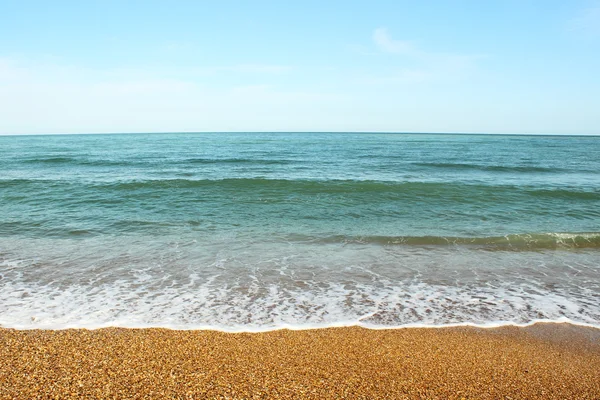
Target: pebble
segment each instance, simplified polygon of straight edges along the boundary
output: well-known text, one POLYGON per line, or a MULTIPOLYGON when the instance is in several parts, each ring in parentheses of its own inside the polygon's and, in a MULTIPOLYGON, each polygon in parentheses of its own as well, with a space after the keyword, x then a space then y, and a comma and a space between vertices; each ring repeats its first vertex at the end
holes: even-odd
POLYGON ((514 327, 487 329, 466 327, 372 330, 356 327, 293 331, 283 330, 261 333, 226 333, 214 331, 178 331, 163 329, 139 329, 109 328, 94 330, 26 330, 0 329, 0 399, 206 399, 575 399, 600 399, 600 331, 593 328, 574 328, 567 324, 547 324, 544 334, 514 327))

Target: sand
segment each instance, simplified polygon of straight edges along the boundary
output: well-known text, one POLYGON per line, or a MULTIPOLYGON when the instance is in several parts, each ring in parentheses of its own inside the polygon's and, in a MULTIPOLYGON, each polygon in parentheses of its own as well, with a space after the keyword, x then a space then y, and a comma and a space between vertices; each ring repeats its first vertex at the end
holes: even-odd
POLYGON ((470 328, 418 328, 371 330, 357 327, 296 331, 283 330, 264 333, 225 333, 213 331, 177 331, 162 329, 133 329, 111 328, 95 330, 65 330, 57 331, 0 329, 0 399, 70 398, 157 398, 274 398, 299 398, 476 399, 600 399, 600 330, 564 324, 537 324, 528 328, 507 327, 494 329, 470 328))

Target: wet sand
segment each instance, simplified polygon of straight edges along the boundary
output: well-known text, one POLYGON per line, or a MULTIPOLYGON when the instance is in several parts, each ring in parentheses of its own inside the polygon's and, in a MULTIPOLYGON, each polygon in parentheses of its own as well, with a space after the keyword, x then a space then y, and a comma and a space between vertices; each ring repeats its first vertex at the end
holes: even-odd
POLYGON ((95 330, 67 330, 57 331, 0 329, 0 399, 64 398, 310 398, 479 399, 600 399, 600 329, 579 327, 567 324, 537 324, 526 328, 508 327, 489 329, 467 327, 449 328, 418 328, 371 330, 357 327, 296 331, 283 330, 264 333, 225 333, 213 331, 175 331, 164 329, 133 329, 111 328, 95 330))

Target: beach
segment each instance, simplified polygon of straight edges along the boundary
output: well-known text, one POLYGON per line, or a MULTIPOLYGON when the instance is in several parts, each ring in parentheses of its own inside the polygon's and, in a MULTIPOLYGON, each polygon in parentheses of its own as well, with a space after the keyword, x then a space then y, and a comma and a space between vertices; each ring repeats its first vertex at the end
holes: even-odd
POLYGON ((350 327, 309 330, 280 330, 258 333, 228 333, 210 330, 133 329, 120 328, 51 330, 0 329, 0 398, 264 398, 352 398, 535 399, 600 399, 600 329, 555 323, 537 324, 526 327, 479 328, 475 327, 374 329, 350 327))

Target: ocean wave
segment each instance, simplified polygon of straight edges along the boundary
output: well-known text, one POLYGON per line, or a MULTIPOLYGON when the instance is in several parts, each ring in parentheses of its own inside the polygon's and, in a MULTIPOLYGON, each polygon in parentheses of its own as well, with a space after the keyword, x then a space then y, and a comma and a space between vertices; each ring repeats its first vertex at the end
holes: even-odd
POLYGON ((460 191, 483 192, 487 193, 500 192, 519 192, 534 196, 553 197, 570 197, 600 201, 600 190, 594 187, 579 186, 575 187, 565 186, 530 185, 491 184, 464 182, 447 182, 408 180, 393 181, 383 180, 339 179, 283 179, 263 177, 189 179, 185 178, 143 179, 130 180, 122 179, 110 181, 94 181, 65 178, 49 179, 30 179, 26 178, 8 179, 0 179, 0 187, 17 187, 21 185, 68 185, 92 188, 122 190, 128 190, 162 188, 198 188, 210 186, 219 187, 244 188, 271 188, 275 189, 314 192, 346 192, 350 193, 373 192, 421 193, 425 196, 434 195, 445 192, 460 191))
MULTIPOLYGON (((130 159, 102 159, 83 157, 58 156, 54 157, 26 158, 17 161, 24 164, 38 164, 62 166, 70 165, 77 166, 91 166, 100 167, 104 166, 119 167, 150 166, 161 160, 134 157, 130 159)), ((210 165, 229 164, 258 165, 285 165, 294 163, 294 160, 283 159, 251 158, 233 157, 229 158, 199 157, 175 159, 170 160, 170 164, 183 166, 188 165, 210 165)))
MULTIPOLYGON (((1 208, 5 218, 0 223, 0 234, 69 235, 70 230, 83 230, 108 233, 143 232, 146 227, 181 227, 184 221, 195 220, 216 225, 226 231, 234 227, 239 230, 265 228, 267 234, 288 233, 366 235, 343 237, 338 240, 412 244, 446 244, 477 245, 498 248, 524 248, 598 247, 598 240, 582 236, 559 238, 552 236, 535 236, 545 232, 593 232, 597 230, 594 223, 600 216, 600 192, 596 188, 584 186, 565 187, 469 184, 453 182, 404 182, 361 180, 321 180, 249 178, 221 179, 137 179, 79 180, 75 177, 51 180, 21 179, 0 179, 1 208), (32 222, 41 223, 37 232, 32 222)), ((153 233, 164 234, 163 228, 153 233)))
POLYGON ((237 189, 262 189, 279 190, 283 194, 298 192, 311 194, 332 193, 346 193, 350 194, 365 193, 394 193, 398 195, 417 195, 427 197, 442 196, 446 194, 454 194, 458 195, 468 193, 489 195, 507 193, 517 193, 534 196, 562 198, 566 197, 600 201, 600 191, 581 187, 573 188, 566 187, 544 188, 528 186, 506 185, 496 185, 454 182, 450 183, 440 182, 402 181, 301 179, 273 179, 261 177, 253 178, 197 179, 161 179, 92 184, 97 187, 118 190, 128 190, 166 188, 189 189, 207 187, 217 187, 237 189))
POLYGON ((272 159, 250 158, 190 158, 179 161, 175 163, 191 164, 241 164, 264 165, 284 165, 289 164, 295 161, 284 159, 272 159))
POLYGON ((47 157, 35 158, 23 159, 22 162, 26 164, 64 164, 75 163, 79 160, 77 158, 62 156, 58 156, 56 157, 47 157))
POLYGON ((88 166, 101 167, 105 166, 114 167, 129 167, 138 164, 149 164, 151 161, 137 160, 121 160, 99 159, 93 159, 81 157, 46 157, 42 158, 36 158, 24 159, 19 162, 26 164, 40 164, 52 166, 52 165, 61 166, 88 166))
POLYGON ((426 163, 415 163, 413 164, 420 167, 437 168, 446 170, 450 170, 454 169, 459 170, 478 170, 492 172, 508 172, 531 173, 561 173, 565 171, 561 168, 553 167, 528 166, 516 165, 488 165, 482 164, 460 163, 449 163, 430 162, 426 163))
POLYGON ((600 232, 592 232, 572 233, 564 232, 562 233, 539 233, 513 234, 502 236, 470 237, 424 236, 356 236, 336 235, 324 237, 318 237, 303 235, 288 235, 286 240, 316 243, 336 243, 359 244, 422 246, 466 246, 483 247, 488 249, 505 250, 531 250, 554 249, 600 248, 600 232))

